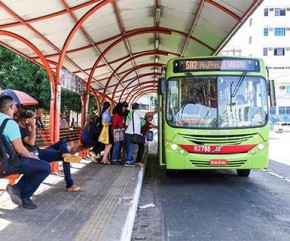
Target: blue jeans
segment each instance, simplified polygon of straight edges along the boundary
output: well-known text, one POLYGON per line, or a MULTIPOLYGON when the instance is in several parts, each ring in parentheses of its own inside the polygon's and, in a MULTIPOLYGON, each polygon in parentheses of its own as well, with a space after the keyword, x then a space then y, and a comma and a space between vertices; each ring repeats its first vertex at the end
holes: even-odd
POLYGON ((122 141, 118 142, 114 142, 112 150, 112 159, 113 161, 122 159, 121 156, 121 150, 123 143, 122 141))
POLYGON ((66 184, 66 188, 71 188, 69 187, 73 186, 73 181, 71 175, 70 167, 70 163, 68 162, 64 162, 63 160, 62 154, 66 154, 69 153, 67 145, 67 143, 65 140, 61 140, 44 149, 39 149, 39 158, 45 161, 50 163, 56 161, 63 161, 63 168, 66 184))
POLYGON ((128 137, 132 135, 130 134, 125 133, 125 137, 126 149, 126 156, 125 163, 128 163, 134 161, 133 158, 134 151, 135 145, 134 143, 129 142, 128 138, 130 138, 128 137))
POLYGON ((15 186, 20 190, 22 198, 29 199, 37 189, 45 178, 49 175, 51 171, 50 165, 46 162, 47 161, 30 158, 24 157, 20 157, 21 164, 19 169, 19 173, 23 174, 19 181, 15 186))
POLYGON ((141 162, 142 160, 143 155, 144 153, 145 145, 143 144, 138 144, 138 151, 137 155, 136 162, 141 162))

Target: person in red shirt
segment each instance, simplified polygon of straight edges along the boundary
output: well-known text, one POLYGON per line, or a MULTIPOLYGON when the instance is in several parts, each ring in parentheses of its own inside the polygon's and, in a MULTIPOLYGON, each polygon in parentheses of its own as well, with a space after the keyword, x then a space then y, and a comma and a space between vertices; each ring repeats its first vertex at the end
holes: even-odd
POLYGON ((123 104, 121 103, 117 103, 113 110, 112 124, 112 128, 114 140, 112 152, 112 160, 111 164, 119 165, 122 161, 121 154, 121 149, 123 144, 124 136, 124 127, 123 108, 123 104))
POLYGON ((153 119, 153 116, 150 116, 145 118, 146 123, 142 126, 141 131, 141 133, 145 138, 147 133, 151 128, 159 129, 159 127, 151 123, 153 119))
MULTIPOLYGON (((153 128, 158 129, 159 129, 159 127, 151 123, 153 119, 153 116, 147 116, 149 117, 145 117, 145 119, 146 123, 141 127, 141 133, 146 139, 146 135, 149 130, 153 128)), ((138 152, 136 160, 136 164, 141 164, 142 158, 144 151, 144 144, 138 144, 138 152)))

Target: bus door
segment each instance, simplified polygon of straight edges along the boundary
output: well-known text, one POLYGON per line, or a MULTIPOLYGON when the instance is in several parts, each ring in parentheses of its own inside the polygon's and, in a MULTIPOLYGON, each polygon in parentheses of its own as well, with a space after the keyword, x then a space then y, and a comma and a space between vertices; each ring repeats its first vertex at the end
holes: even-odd
MULTIPOLYGON (((164 144, 164 111, 158 113, 158 124, 159 128, 158 135, 158 160, 160 164, 161 165, 165 165, 164 146, 165 142, 164 144)), ((159 78, 158 85, 158 105, 164 107, 165 105, 163 96, 165 93, 165 78, 159 78)))

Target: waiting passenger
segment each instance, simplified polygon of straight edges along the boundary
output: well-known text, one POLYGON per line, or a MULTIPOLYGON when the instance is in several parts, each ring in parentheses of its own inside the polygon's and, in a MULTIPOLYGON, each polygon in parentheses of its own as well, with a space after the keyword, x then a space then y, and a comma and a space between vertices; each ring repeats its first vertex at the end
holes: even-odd
MULTIPOLYGON (((141 119, 147 117, 152 116, 162 111, 162 110, 161 106, 157 111, 153 112, 146 112, 148 113, 142 112, 139 108, 139 104, 137 103, 133 103, 132 106, 132 110, 127 117, 126 124, 128 126, 125 132, 126 152, 125 166, 133 166, 135 165, 135 161, 133 159, 133 151, 134 153, 135 144, 130 142, 131 137, 135 134, 141 135, 141 119), (134 122, 134 126, 133 128, 133 124, 134 122)), ((141 154, 139 154, 140 158, 141 154)))
POLYGON ((109 137, 109 144, 106 144, 105 147, 103 157, 101 163, 103 164, 107 164, 107 165, 111 164, 109 158, 110 151, 113 143, 113 139, 111 129, 112 122, 112 118, 110 114, 110 103, 108 102, 104 102, 101 116, 102 118, 102 124, 103 128, 106 124, 109 128, 107 129, 109 129, 108 133, 109 137))
POLYGON ((93 115, 88 115, 86 123, 83 128, 82 132, 81 137, 82 144, 90 146, 93 146, 92 150, 89 153, 92 159, 92 161, 97 162, 97 154, 99 145, 98 138, 96 122, 96 115, 92 114, 93 115))
POLYGON ((125 122, 126 120, 126 119, 130 111, 128 108, 129 106, 127 102, 123 102, 123 114, 122 114, 124 118, 125 122))
POLYGON ((121 152, 122 147, 124 139, 124 130, 125 132, 124 124, 124 120, 122 116, 123 112, 123 103, 117 103, 113 110, 112 124, 113 136, 114 140, 112 152, 112 164, 121 164, 122 161, 121 152))
POLYGON ((68 150, 67 143, 65 140, 61 140, 53 144, 46 148, 42 149, 36 146, 35 147, 36 127, 35 120, 32 112, 27 110, 28 111, 23 111, 20 115, 20 120, 19 124, 21 135, 22 140, 25 146, 35 157, 35 158, 39 157, 40 159, 45 161, 49 163, 56 161, 63 161, 63 168, 64 176, 66 184, 66 191, 73 192, 78 192, 85 191, 81 187, 74 185, 71 175, 70 166, 70 162, 79 162, 82 158, 70 154, 68 150))
POLYGON ((64 129, 69 128, 69 126, 68 122, 64 117, 62 113, 60 113, 60 129, 64 129))
MULTIPOLYGON (((22 143, 20 131, 18 124, 14 121, 10 120, 7 123, 4 129, 3 134, 8 141, 10 142, 14 149, 18 153, 20 161, 19 173, 23 174, 17 184, 13 185, 8 184, 6 189, 13 203, 24 208, 31 209, 37 208, 37 206, 32 202, 31 197, 38 188, 44 179, 50 174, 51 168, 49 164, 45 161, 40 159, 29 152, 22 143)), ((13 115, 16 110, 16 106, 14 101, 12 97, 8 96, 2 96, 0 99, 0 125, 7 118, 13 118, 13 115)))
MULTIPOLYGON (((141 134, 146 138, 147 133, 150 129, 155 128, 155 129, 159 129, 159 127, 153 124, 152 125, 153 116, 148 116, 146 117, 145 118, 145 123, 141 128, 141 134)), ((142 159, 144 152, 145 144, 138 144, 138 151, 136 159, 136 165, 141 165, 142 159)))

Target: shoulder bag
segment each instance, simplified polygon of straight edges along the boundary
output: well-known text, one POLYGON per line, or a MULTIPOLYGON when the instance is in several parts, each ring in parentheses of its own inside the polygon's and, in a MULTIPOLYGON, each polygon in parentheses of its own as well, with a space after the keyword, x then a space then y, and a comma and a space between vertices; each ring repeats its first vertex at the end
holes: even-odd
POLYGON ((130 142, 134 144, 145 144, 145 139, 142 135, 138 134, 135 133, 134 124, 134 113, 133 111, 132 117, 133 133, 134 134, 129 135, 128 139, 129 141, 130 142))

